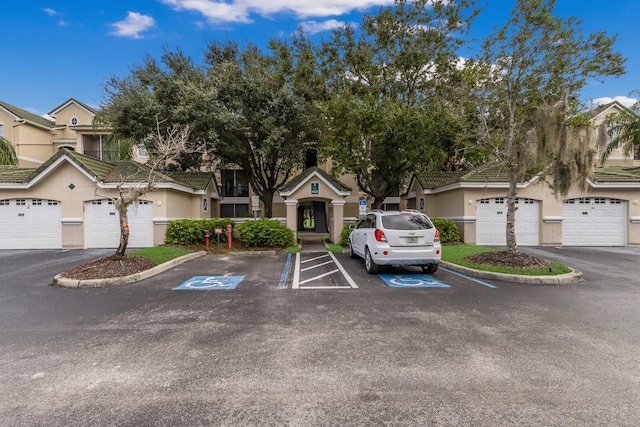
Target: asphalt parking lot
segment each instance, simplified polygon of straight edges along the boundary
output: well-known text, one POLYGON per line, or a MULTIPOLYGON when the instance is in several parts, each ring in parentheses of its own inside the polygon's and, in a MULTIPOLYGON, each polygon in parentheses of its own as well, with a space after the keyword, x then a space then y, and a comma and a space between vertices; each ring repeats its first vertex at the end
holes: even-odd
POLYGON ((285 254, 203 257, 180 265, 144 281, 120 287, 64 289, 46 286, 55 273, 104 255, 102 251, 0 251, 0 384, 0 425, 329 425, 640 425, 640 250, 629 248, 521 248, 536 255, 559 260, 584 272, 584 282, 559 286, 526 285, 495 281, 476 281, 441 269, 431 277, 422 277, 420 269, 392 269, 375 276, 367 275, 361 261, 350 259, 347 254, 303 253, 298 256, 285 254))

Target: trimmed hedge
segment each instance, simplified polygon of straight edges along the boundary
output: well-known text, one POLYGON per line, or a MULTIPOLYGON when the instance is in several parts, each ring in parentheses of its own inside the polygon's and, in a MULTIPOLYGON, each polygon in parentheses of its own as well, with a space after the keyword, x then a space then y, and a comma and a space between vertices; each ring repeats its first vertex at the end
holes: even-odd
POLYGON ((339 243, 338 244, 343 247, 348 247, 349 245, 349 237, 351 233, 354 230, 350 227, 355 223, 351 223, 349 224, 345 224, 341 232, 340 239, 339 243))
POLYGON ((228 224, 234 225, 233 219, 225 218, 214 218, 212 219, 188 219, 174 220, 169 222, 165 235, 165 243, 172 244, 180 244, 184 245, 197 244, 205 244, 205 230, 209 230, 210 234, 210 241, 217 241, 217 235, 213 234, 216 228, 222 228, 223 232, 220 236, 220 242, 228 242, 226 230, 228 224))
POLYGON ((450 219, 436 218, 432 218, 432 221, 437 230, 439 231, 441 243, 445 243, 460 242, 461 238, 459 230, 457 225, 454 221, 450 219))
POLYGON ((293 231, 283 225, 277 220, 263 218, 255 221, 249 220, 241 224, 236 227, 239 233, 239 240, 244 244, 248 246, 279 247, 287 247, 295 244, 293 231))
MULTIPOLYGON (((440 218, 431 218, 432 222, 440 234, 441 243, 460 242, 461 238, 457 224, 453 220, 440 218)), ((353 230, 350 228, 350 224, 345 224, 342 230, 340 238, 339 245, 345 247, 349 247, 349 236, 353 230)))

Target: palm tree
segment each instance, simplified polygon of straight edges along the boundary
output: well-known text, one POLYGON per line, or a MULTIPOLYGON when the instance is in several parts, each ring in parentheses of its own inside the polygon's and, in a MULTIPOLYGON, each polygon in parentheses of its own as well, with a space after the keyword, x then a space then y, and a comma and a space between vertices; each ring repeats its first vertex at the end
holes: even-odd
POLYGON ((2 137, 0 137, 0 165, 17 165, 17 156, 13 146, 9 141, 2 137))

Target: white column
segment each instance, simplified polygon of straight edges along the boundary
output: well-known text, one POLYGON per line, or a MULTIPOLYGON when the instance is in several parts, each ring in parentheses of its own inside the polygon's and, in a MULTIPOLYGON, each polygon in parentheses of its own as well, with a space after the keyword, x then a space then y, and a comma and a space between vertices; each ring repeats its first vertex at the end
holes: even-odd
POLYGON ((287 227, 293 231, 295 240, 297 243, 297 214, 298 200, 294 199, 285 200, 287 215, 286 213, 287 222, 286 220, 287 227))
POLYGON ((330 220, 330 237, 332 242, 336 244, 339 243, 344 221, 344 210, 345 200, 343 199, 341 200, 333 200, 331 204, 333 208, 332 213, 330 220))

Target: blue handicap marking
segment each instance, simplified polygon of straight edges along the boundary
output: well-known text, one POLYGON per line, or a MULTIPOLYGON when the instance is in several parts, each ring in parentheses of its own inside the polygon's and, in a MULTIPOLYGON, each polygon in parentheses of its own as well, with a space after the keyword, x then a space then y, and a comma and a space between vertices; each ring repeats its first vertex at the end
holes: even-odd
POLYGON ((181 284, 177 287, 171 290, 231 290, 235 289, 245 276, 194 276, 181 284))
POLYGON ((429 275, 423 274, 410 274, 404 275, 380 274, 379 276, 389 287, 404 288, 428 287, 449 288, 450 286, 443 283, 429 275))

